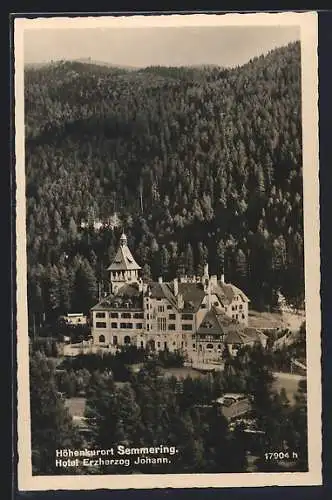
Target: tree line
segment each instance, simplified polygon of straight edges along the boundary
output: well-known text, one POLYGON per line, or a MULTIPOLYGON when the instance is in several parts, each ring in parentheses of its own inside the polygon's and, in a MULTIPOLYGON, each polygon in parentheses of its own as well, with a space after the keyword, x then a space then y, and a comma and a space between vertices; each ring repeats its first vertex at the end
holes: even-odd
POLYGON ((50 315, 72 310, 87 310, 98 297, 97 283, 107 282, 106 269, 115 253, 121 229, 125 229, 129 243, 146 279, 155 279, 162 274, 166 279, 185 274, 201 274, 205 262, 209 263, 211 272, 221 274, 247 292, 256 308, 263 309, 276 304, 278 290, 293 304, 302 307, 304 298, 300 44, 292 43, 235 69, 211 68, 147 68, 143 70, 129 71, 88 64, 65 62, 36 69, 25 69, 28 277, 30 311, 50 315), (94 229, 93 221, 110 222, 115 213, 119 216, 119 228, 105 227, 98 231, 94 229))
MULTIPOLYGON (((294 470, 302 471, 307 469, 307 417, 306 380, 300 382, 295 404, 291 405, 284 390, 277 392, 273 387, 273 360, 271 354, 258 345, 241 349, 236 358, 225 359, 225 370, 200 378, 186 377, 179 382, 175 377, 160 376, 156 363, 145 363, 145 368, 137 373, 132 372, 126 383, 117 384, 111 370, 86 364, 84 368, 77 362, 76 370, 68 373, 69 381, 74 374, 85 389, 88 437, 83 438, 74 425, 59 393, 63 379, 57 376, 55 365, 38 351, 32 354, 30 361, 31 411, 33 463, 35 474, 61 474, 67 472, 55 467, 55 450, 64 447, 78 449, 85 446, 92 448, 105 449, 122 444, 127 447, 158 446, 162 443, 176 446, 179 452, 171 464, 148 464, 126 468, 127 473, 139 472, 148 473, 189 473, 245 472, 247 468, 247 450, 252 448, 247 443, 243 425, 239 422, 232 431, 228 422, 214 402, 220 395, 229 392, 242 392, 250 398, 251 404, 249 415, 263 434, 263 439, 254 443, 258 471, 282 471, 282 466, 274 461, 268 462, 263 458, 267 450, 290 451, 297 453, 299 457, 294 470)), ((114 466, 106 466, 88 473, 120 473, 114 466)), ((74 473, 82 473, 79 467, 74 473)))

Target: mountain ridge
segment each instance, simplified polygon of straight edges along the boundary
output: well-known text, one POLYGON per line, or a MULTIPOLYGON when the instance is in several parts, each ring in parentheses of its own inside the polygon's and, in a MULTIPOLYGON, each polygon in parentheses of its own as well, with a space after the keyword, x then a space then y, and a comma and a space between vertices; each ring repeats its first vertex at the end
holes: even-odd
POLYGON ((105 270, 117 246, 118 232, 106 229, 98 233, 80 228, 81 221, 94 220, 106 221, 116 212, 119 216, 135 258, 152 278, 199 273, 207 260, 212 272, 225 272, 226 278, 243 289, 259 308, 274 304, 278 289, 291 302, 303 302, 303 233, 301 103, 301 65, 299 44, 291 44, 234 69, 155 68, 151 70, 129 72, 86 67, 82 72, 76 71, 74 64, 27 73, 25 90, 26 108, 27 206, 29 275, 34 275, 47 303, 48 291, 36 277, 37 269, 53 266, 65 276, 78 255, 83 257, 97 281, 106 279, 105 270), (60 260, 65 253, 68 261, 60 260))

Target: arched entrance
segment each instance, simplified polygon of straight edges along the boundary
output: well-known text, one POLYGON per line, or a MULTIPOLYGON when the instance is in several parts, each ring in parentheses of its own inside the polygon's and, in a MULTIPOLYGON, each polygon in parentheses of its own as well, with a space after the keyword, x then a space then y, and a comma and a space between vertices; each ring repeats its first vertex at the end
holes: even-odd
POLYGON ((131 339, 130 336, 125 336, 124 339, 124 344, 129 344, 131 343, 131 339))
POLYGON ((99 338, 99 343, 105 343, 105 336, 104 335, 100 335, 99 338))

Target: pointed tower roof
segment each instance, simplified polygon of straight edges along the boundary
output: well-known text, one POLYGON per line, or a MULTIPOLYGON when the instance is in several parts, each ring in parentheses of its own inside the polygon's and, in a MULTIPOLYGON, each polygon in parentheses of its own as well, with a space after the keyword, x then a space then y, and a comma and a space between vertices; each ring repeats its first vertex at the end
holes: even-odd
POLYGON ((140 270, 141 268, 137 263, 132 255, 130 250, 127 245, 127 236, 123 233, 120 239, 120 245, 117 252, 115 257, 112 263, 107 270, 114 271, 136 270, 140 270))

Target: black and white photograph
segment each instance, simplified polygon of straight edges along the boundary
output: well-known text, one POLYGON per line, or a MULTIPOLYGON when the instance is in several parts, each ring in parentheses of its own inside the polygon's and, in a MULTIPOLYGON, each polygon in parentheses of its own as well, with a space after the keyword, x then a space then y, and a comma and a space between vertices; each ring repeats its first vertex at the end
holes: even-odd
POLYGON ((19 488, 23 490, 64 489, 199 487, 296 485, 321 485, 320 284, 318 160, 317 19, 315 12, 292 13, 267 14, 157 15, 16 18, 15 23, 15 85, 17 330, 19 488))

